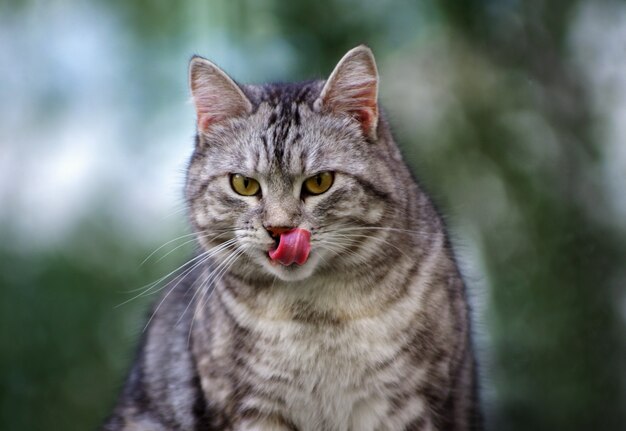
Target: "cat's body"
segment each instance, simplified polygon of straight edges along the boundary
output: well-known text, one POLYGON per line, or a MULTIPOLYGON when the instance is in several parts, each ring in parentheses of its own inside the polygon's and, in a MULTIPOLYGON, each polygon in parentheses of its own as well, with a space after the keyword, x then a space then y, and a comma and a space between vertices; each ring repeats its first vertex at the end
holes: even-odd
POLYGON ((468 310, 464 286, 450 249, 443 224, 426 195, 414 181, 377 109, 377 73, 370 50, 361 46, 347 53, 328 80, 301 84, 239 87, 212 64, 200 59, 192 60, 191 81, 198 117, 198 140, 188 173, 186 192, 192 221, 202 249, 197 266, 181 276, 179 285, 167 290, 145 333, 141 350, 116 408, 104 430, 285 430, 309 431, 460 430, 480 428, 468 310), (291 262, 292 255, 303 259, 301 266, 291 262), (219 247, 207 261, 205 251, 219 247))

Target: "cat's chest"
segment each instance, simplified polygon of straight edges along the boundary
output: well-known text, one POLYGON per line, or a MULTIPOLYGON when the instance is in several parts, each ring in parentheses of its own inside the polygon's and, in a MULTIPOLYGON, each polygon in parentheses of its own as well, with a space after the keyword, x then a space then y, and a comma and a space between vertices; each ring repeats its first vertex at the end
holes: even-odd
POLYGON ((320 431, 345 430, 385 430, 388 424, 393 424, 391 417, 397 417, 398 423, 388 429, 399 429, 422 410, 423 400, 416 398, 406 402, 408 412, 400 415, 393 413, 398 395, 417 394, 416 389, 427 379, 426 364, 414 361, 407 352, 416 328, 415 316, 419 307, 410 295, 379 313, 363 318, 351 320, 318 322, 303 322, 290 319, 267 319, 225 291, 211 314, 214 321, 211 340, 202 345, 208 349, 205 361, 198 362, 201 368, 206 364, 207 370, 201 372, 208 399, 217 399, 226 405, 259 411, 277 411, 301 430, 320 431), (232 393, 240 394, 241 388, 252 388, 241 398, 233 400, 232 393))
POLYGON ((365 384, 364 378, 367 373, 395 355, 399 347, 393 340, 386 339, 364 328, 349 324, 338 327, 305 327, 285 323, 281 329, 257 338, 255 342, 256 351, 261 361, 274 369, 286 372, 294 382, 307 389, 314 391, 328 385, 334 388, 349 388, 356 390, 365 384))
POLYGON ((296 325, 292 328, 288 323, 271 342, 265 342, 259 337, 257 346, 259 354, 255 360, 250 362, 251 371, 267 378, 259 380, 258 385, 270 392, 279 394, 291 419, 300 429, 323 430, 358 430, 379 429, 390 409, 393 390, 400 386, 407 373, 417 375, 422 372, 419 367, 395 361, 402 349, 402 337, 386 338, 380 328, 381 322, 347 324, 340 327, 310 328, 306 330, 296 325))

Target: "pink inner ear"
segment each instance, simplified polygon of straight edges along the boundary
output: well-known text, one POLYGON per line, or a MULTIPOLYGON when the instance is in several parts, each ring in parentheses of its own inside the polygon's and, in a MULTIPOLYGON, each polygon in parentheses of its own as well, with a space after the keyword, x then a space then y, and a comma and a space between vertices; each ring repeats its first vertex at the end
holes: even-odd
POLYGON ((199 114, 198 119, 198 129, 205 132, 208 130, 209 126, 219 120, 220 118, 219 116, 207 114, 199 114))
POLYGON ((365 134, 369 134, 373 126, 374 114, 371 109, 364 109, 356 111, 356 116, 361 125, 362 129, 365 134))
POLYGON ((197 126, 199 131, 206 132, 216 123, 223 121, 229 118, 246 115, 251 109, 250 103, 242 92, 233 81, 228 78, 225 74, 214 67, 205 66, 197 66, 192 73, 192 93, 197 115, 197 126))
POLYGON ((212 124, 224 118, 222 111, 229 106, 228 104, 220 103, 219 98, 212 94, 213 88, 208 86, 197 89, 194 95, 197 113, 197 124, 199 130, 206 132, 212 124))
POLYGON ((351 89, 350 93, 351 101, 348 106, 348 110, 354 113, 356 118, 361 124, 364 133, 369 135, 372 130, 376 125, 374 122, 377 117, 376 88, 371 85, 362 85, 351 89))
POLYGON ((327 107, 332 110, 349 114, 358 120, 365 135, 371 136, 376 127, 377 115, 377 80, 366 79, 355 82, 340 79, 331 86, 329 93, 326 95, 325 102, 327 107))

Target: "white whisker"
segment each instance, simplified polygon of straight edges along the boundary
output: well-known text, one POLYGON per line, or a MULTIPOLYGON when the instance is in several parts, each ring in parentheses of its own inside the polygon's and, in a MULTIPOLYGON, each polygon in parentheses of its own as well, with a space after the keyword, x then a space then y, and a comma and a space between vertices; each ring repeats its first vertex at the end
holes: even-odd
POLYGON ((186 238, 190 236, 194 236, 196 234, 194 233, 189 233, 170 240, 163 244, 152 252, 141 262, 140 267, 144 265, 150 258, 160 250, 173 242, 175 242, 181 239, 186 238))
MULTIPOLYGON (((235 231, 237 229, 229 229, 227 230, 220 230, 216 233, 215 231, 200 233, 193 232, 188 234, 182 235, 166 242, 152 252, 141 262, 140 267, 144 265, 151 257, 163 248, 172 243, 191 236, 194 236, 195 238, 184 243, 186 244, 192 242, 196 239, 214 237, 214 239, 219 237, 231 231, 235 231)), ((174 249, 175 251, 178 247, 174 249)))
MULTIPOLYGON (((164 302, 170 294, 171 294, 184 278, 181 278, 164 296, 161 300, 160 302, 151 315, 143 330, 144 331, 147 329, 151 321, 154 317, 164 302)), ((211 258, 211 256, 207 256, 202 260, 195 265, 194 266, 191 270, 205 262, 209 259, 211 258)), ((187 273, 190 271, 188 269, 187 273)), ((233 244, 229 244, 229 246, 231 245, 233 244)), ((162 290, 162 287, 161 289, 158 290, 162 290)))
POLYGON ((211 241, 215 240, 231 232, 232 231, 226 231, 228 232, 223 232, 220 234, 214 236, 206 235, 200 235, 196 238, 187 241, 171 250, 167 253, 159 258, 156 262, 159 262, 178 249, 189 243, 196 241, 197 239, 204 238, 209 238, 209 236, 211 241))
POLYGON ((376 226, 351 226, 343 227, 339 226, 339 227, 330 229, 326 231, 319 231, 323 233, 328 232, 337 232, 337 233, 350 231, 361 230, 382 230, 386 231, 407 233, 421 235, 426 235, 430 236, 433 232, 426 231, 406 229, 396 228, 392 227, 376 226))
POLYGON ((216 276, 211 275, 216 271, 213 271, 202 285, 201 290, 203 291, 198 303, 196 304, 193 316, 192 317, 188 334, 187 344, 190 345, 190 343, 193 327, 198 311, 206 306, 207 303, 210 299, 217 285, 224 275, 234 264, 241 255, 245 252, 245 248, 239 247, 230 257, 230 263, 222 269, 220 273, 216 276), (207 292, 209 292, 207 297, 207 292))
POLYGON ((346 239, 351 239, 356 242, 358 242, 358 240, 353 238, 364 238, 381 241, 390 246, 394 248, 404 255, 404 256, 408 258, 409 256, 401 249, 394 244, 388 241, 384 238, 377 237, 363 234, 344 234, 339 233, 335 234, 345 238, 346 239))
POLYGON ((190 306, 194 300, 198 292, 203 289, 206 284, 209 283, 214 274, 226 265, 231 261, 233 256, 239 251, 239 246, 237 246, 234 251, 214 268, 208 275, 206 280, 201 283, 200 288, 195 291, 191 299, 176 323, 177 326, 184 316, 190 306))
MULTIPOLYGON (((200 259, 211 256, 218 252, 223 248, 235 242, 237 240, 233 238, 217 246, 198 255, 181 265, 164 276, 155 281, 136 289, 129 291, 131 293, 142 289, 142 292, 135 296, 117 305, 116 308, 125 304, 139 297, 147 295, 151 291, 163 281, 170 277, 172 275, 186 266, 200 259)), ((157 290, 158 293, 162 288, 157 290)))

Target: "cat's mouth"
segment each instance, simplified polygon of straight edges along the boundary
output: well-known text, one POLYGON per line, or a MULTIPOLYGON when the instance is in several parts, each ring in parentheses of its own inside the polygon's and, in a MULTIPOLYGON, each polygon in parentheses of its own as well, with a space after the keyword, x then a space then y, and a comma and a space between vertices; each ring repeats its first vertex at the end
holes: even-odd
POLYGON ((279 247, 280 241, 280 235, 272 235, 272 238, 274 242, 274 246, 270 249, 270 252, 277 249, 279 247))
POLYGON ((267 252, 271 261, 287 266, 294 264, 303 265, 307 260, 311 251, 310 239, 311 233, 305 229, 297 228, 282 233, 274 237, 275 246, 267 252))

